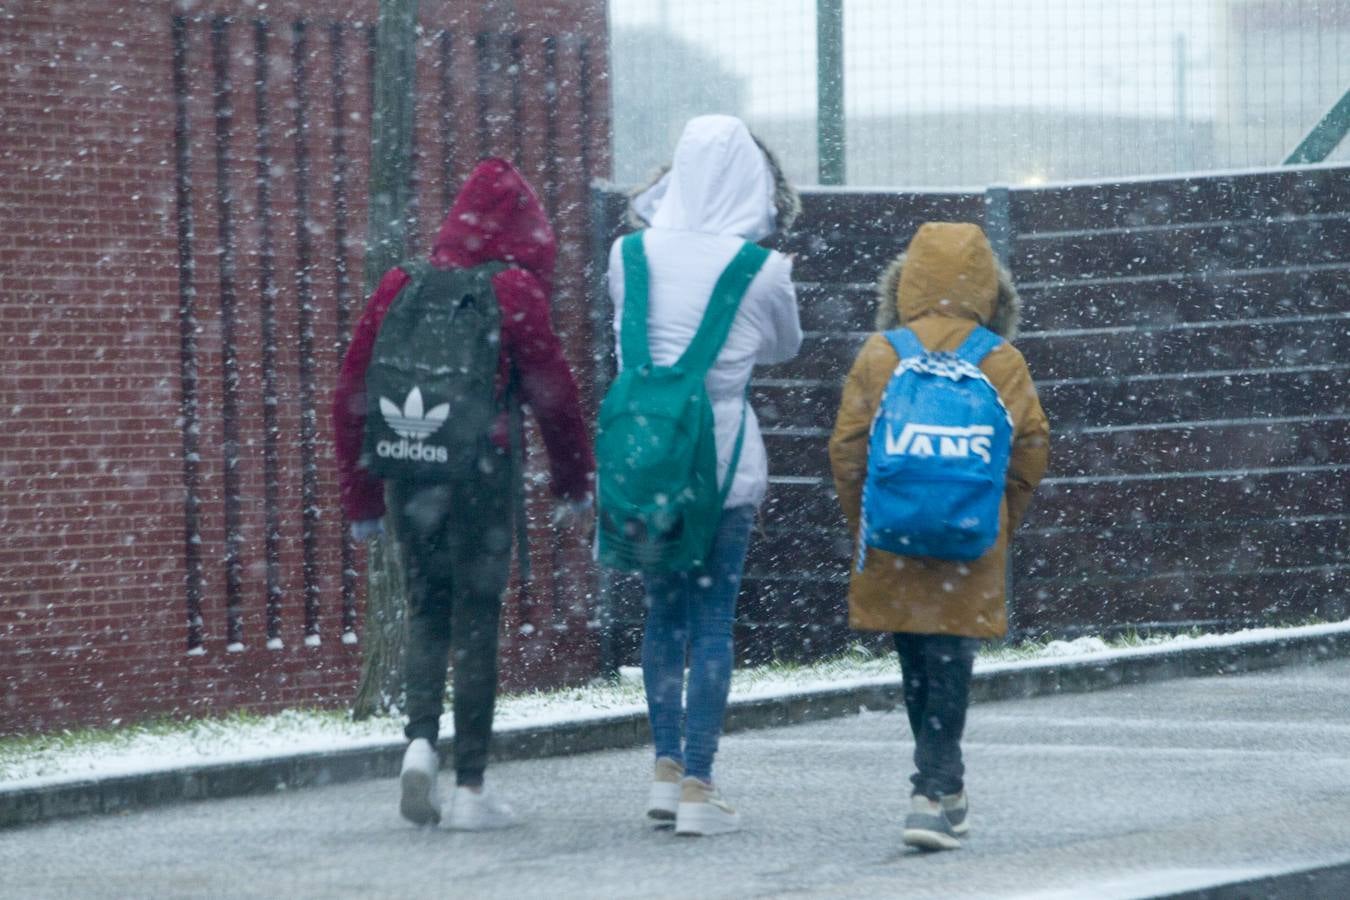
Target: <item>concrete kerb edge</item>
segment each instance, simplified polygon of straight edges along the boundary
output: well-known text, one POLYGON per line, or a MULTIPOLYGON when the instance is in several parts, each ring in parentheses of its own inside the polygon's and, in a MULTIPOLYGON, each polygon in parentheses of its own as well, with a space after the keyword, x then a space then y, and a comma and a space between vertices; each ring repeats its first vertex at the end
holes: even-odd
MULTIPOLYGON (((404 745, 399 742, 373 747, 188 767, 179 770, 98 778, 50 786, 0 790, 0 829, 93 814, 121 813, 174 803, 245 796, 392 776, 398 772, 404 745)), ((1181 678, 1241 673, 1350 656, 1350 631, 1227 645, 1190 647, 1119 656, 1104 660, 1064 660, 979 672, 972 683, 972 702, 977 704, 1063 693, 1087 692, 1181 678)), ((726 712, 726 732, 781 726, 898 708, 903 702, 899 675, 892 681, 733 701, 726 712)), ((494 735, 494 760, 523 760, 641 746, 649 740, 645 714, 634 713, 589 720, 502 730, 494 735)), ((439 748, 447 759, 453 740, 444 740, 439 748)))
POLYGON ((1178 892, 1158 896, 1156 900, 1323 900, 1336 900, 1350 895, 1350 861, 1316 866, 1178 892))

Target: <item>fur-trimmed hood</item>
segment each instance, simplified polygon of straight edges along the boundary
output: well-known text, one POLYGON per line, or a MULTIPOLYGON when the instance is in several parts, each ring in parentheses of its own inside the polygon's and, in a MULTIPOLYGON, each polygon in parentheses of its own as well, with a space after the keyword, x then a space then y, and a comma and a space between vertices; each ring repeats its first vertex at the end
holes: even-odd
POLYGON ((975 319, 1008 341, 1016 338, 1021 304, 1010 273, 996 258, 981 229, 974 225, 962 223, 925 223, 916 233, 907 250, 899 254, 884 270, 877 284, 877 305, 875 328, 884 332, 923 315, 936 314, 975 319))
MULTIPOLYGON (((850 567, 849 624, 854 629, 892 633, 941 634, 987 639, 1004 636, 1007 628, 1006 589, 1009 544, 1048 465, 1049 427, 1023 354, 1005 341, 982 358, 978 368, 999 396, 1014 430, 1000 513, 1000 532, 993 546, 974 561, 918 560, 869 549, 860 566, 850 567)), ((1008 339, 1014 334, 1017 303, 1010 279, 1001 274, 983 231, 973 224, 926 223, 917 231, 906 252, 881 278, 878 327, 884 330, 902 321, 929 352, 950 353, 961 348, 978 321, 1008 339)), ((859 534, 873 431, 888 383, 896 369, 898 353, 882 333, 873 333, 863 343, 844 383, 829 446, 832 475, 841 508, 852 534, 859 534)))
POLYGON ((631 227, 673 227, 732 234, 754 242, 789 230, 801 212, 800 196, 786 178, 776 155, 735 117, 716 115, 691 118, 677 144, 673 163, 663 166, 629 195, 628 220, 631 227))

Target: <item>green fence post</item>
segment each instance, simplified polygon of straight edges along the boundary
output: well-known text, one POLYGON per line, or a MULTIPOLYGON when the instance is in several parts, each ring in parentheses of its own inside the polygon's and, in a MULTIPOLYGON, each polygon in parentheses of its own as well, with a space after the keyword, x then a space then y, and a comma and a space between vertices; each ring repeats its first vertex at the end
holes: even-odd
POLYGON ((818 178, 821 185, 843 185, 846 180, 845 149, 843 0, 817 0, 817 118, 818 178))
POLYGON ((995 254, 1003 265, 1008 266, 1011 251, 1012 231, 1010 215, 1010 188, 1006 186, 990 186, 985 193, 985 229, 986 235, 995 254))
MULTIPOLYGON (((992 249, 999 260, 1005 267, 1009 267, 1013 238, 1010 207, 1010 189, 1006 186, 990 186, 985 193, 984 228, 992 249)), ((1005 562, 1005 605, 1007 620, 1007 642, 1012 643, 1016 637, 1016 614, 1013 572, 1013 543, 1009 540, 1005 562)))
MULTIPOLYGON (((367 239, 362 276, 367 297, 372 292, 385 271, 402 261, 406 253, 408 207, 411 199, 411 152, 415 91, 415 44, 419 0, 380 0, 376 37, 374 98, 371 128, 371 152, 367 239)), ((389 710, 401 695, 404 615, 406 592, 395 542, 389 537, 373 541, 368 558, 368 596, 362 640, 363 666, 351 714, 358 720, 389 710)))
POLYGON ((371 127, 371 158, 367 239, 364 267, 364 286, 368 296, 386 270, 402 260, 406 252, 408 206, 411 200, 411 149, 414 109, 415 47, 418 0, 381 0, 376 33, 374 98, 371 127))

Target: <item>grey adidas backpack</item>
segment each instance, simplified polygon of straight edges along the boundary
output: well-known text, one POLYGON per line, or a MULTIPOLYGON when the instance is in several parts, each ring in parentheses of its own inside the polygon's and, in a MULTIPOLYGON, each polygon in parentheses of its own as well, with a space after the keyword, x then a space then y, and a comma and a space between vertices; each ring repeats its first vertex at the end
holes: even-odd
POLYGON ((477 475, 479 456, 493 421, 503 408, 495 396, 500 344, 500 313, 491 278, 505 267, 496 263, 465 269, 439 269, 422 260, 400 265, 411 279, 391 304, 381 324, 366 375, 367 413, 362 456, 369 471, 383 479, 429 483, 468 479, 477 475))

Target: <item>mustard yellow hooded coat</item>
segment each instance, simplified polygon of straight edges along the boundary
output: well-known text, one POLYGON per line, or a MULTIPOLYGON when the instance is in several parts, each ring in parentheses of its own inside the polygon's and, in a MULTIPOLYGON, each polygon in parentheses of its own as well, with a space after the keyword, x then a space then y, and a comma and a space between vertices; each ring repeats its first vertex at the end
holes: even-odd
MULTIPOLYGON (((897 327, 896 313, 929 350, 954 351, 979 323, 1010 339, 1015 335, 1017 296, 981 229, 971 224, 927 223, 919 228, 906 253, 893 262, 879 285, 878 332, 867 338, 847 378, 828 450, 839 499, 855 541, 858 533, 862 490, 867 468, 869 432, 885 386, 898 363, 897 355, 879 331, 897 327)), ((1007 545, 1047 467, 1049 428, 1024 357, 1006 340, 979 365, 1000 395, 1013 421, 1014 437, 1001 514, 1001 532, 993 548, 976 561, 966 563, 900 556, 869 548, 863 570, 852 569, 849 594, 850 626, 858 630, 945 634, 991 639, 1006 634, 1005 571, 1007 545)))

